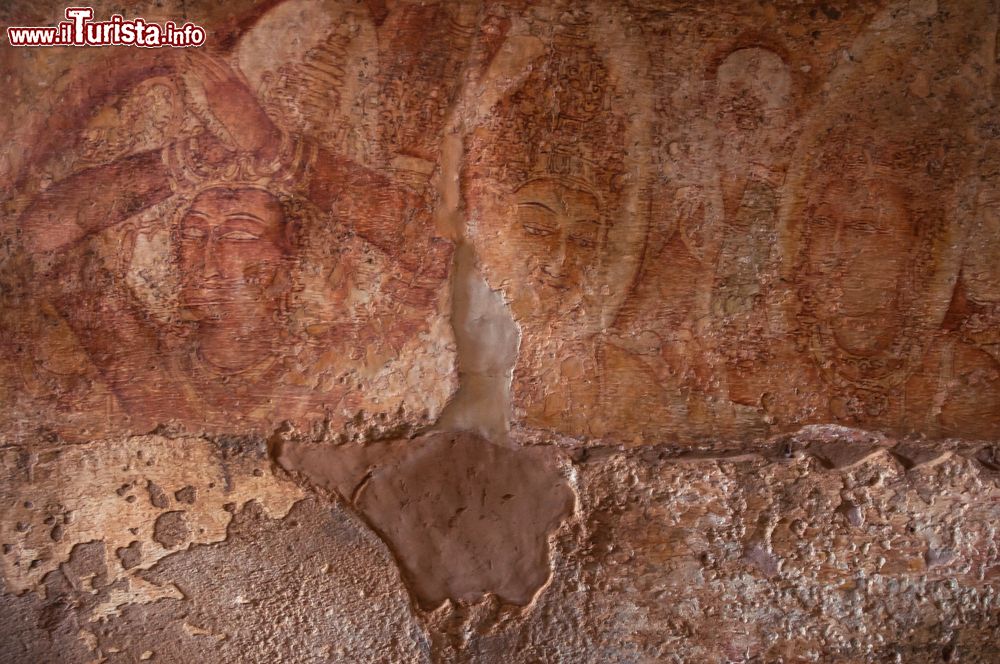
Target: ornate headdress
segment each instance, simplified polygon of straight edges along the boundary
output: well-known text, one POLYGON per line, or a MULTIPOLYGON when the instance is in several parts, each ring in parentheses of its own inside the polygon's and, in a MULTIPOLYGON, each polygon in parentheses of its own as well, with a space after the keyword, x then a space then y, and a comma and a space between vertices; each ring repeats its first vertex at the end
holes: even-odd
POLYGON ((230 151, 228 158, 216 165, 207 163, 199 157, 205 153, 204 138, 206 134, 202 133, 178 140, 163 151, 163 160, 170 174, 172 191, 183 196, 190 196, 206 189, 222 186, 266 189, 275 194, 301 195, 308 189, 310 172, 317 155, 316 147, 299 139, 294 139, 284 133, 276 157, 270 161, 262 161, 253 152, 239 151, 230 151))
POLYGON ((523 174, 523 178, 515 188, 518 188, 530 182, 545 179, 555 179, 587 192, 594 196, 600 204, 602 198, 598 172, 599 166, 591 161, 567 150, 554 147, 548 147, 539 151, 533 161, 532 168, 523 174))

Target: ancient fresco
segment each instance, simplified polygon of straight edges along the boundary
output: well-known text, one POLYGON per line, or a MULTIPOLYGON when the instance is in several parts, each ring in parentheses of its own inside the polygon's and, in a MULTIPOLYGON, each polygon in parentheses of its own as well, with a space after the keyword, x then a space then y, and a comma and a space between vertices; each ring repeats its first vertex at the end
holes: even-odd
MULTIPOLYGON (((0 661, 457 662, 995 662, 1000 656, 1000 554, 996 529, 1000 475, 1000 11, 995 2, 731 0, 162 0, 123 8, 99 1, 93 15, 198 23, 207 33, 202 47, 18 47, 2 42, 0 64, 7 100, 0 113, 0 622, 0 661)), ((2 26, 56 25, 65 5, 17 0, 0 4, 2 26)))
POLYGON ((511 77, 511 68, 520 69, 520 77, 500 91, 492 108, 480 103, 467 143, 461 178, 469 233, 488 283, 502 293, 522 334, 511 387, 515 417, 529 426, 588 435, 603 435, 609 392, 604 382, 612 370, 605 357, 606 331, 631 284, 642 253, 646 221, 644 180, 648 156, 648 101, 629 78, 645 67, 643 56, 613 9, 583 5, 556 16, 546 26, 523 35, 508 32, 508 39, 530 39, 538 53, 486 75, 499 79, 511 77), (616 43, 614 59, 606 45, 616 43))
MULTIPOLYGON (((303 81, 301 72, 323 70, 317 59, 364 49, 342 41, 374 39, 374 25, 360 24, 342 36, 343 26, 326 24, 314 47, 289 54, 275 73, 266 54, 242 48, 231 54, 165 53, 145 72, 133 71, 93 109, 80 108, 78 125, 64 128, 37 160, 44 164, 16 192, 14 220, 30 278, 15 286, 20 311, 11 311, 10 363, 14 364, 12 393, 36 422, 49 418, 58 435, 76 439, 107 431, 145 432, 161 425, 180 426, 192 432, 269 432, 286 419, 304 427, 336 425, 360 414, 400 415, 405 423, 432 421, 454 389, 453 346, 445 317, 452 244, 436 232, 424 183, 408 182, 354 160, 349 131, 319 132, 313 108, 290 94, 308 95, 308 83, 345 98, 365 81, 303 81)), ((252 46, 274 28, 267 17, 244 38, 252 46)), ((69 77, 66 94, 88 95, 82 83, 69 77)), ((353 108, 344 100, 343 116, 350 120, 353 108)), ((319 6, 298 8, 322 16, 319 6)))
POLYGON ((972 230, 990 247, 981 229, 990 204, 979 162, 986 156, 981 138, 991 91, 989 37, 980 8, 945 20, 928 7, 854 13, 832 29, 822 49, 809 48, 816 34, 716 34, 682 13, 634 26, 600 3, 560 15, 548 32, 533 31, 537 53, 490 109, 480 109, 466 147, 463 180, 469 232, 488 282, 503 293, 522 335, 511 386, 514 421, 524 428, 593 439, 700 444, 721 438, 750 440, 806 424, 834 422, 898 433, 989 437, 997 432, 996 365, 987 348, 963 341, 947 326, 963 324, 963 259, 982 262, 966 239, 972 230), (942 48, 958 35, 974 35, 962 48, 942 48), (611 40, 619 46, 611 58, 596 45, 611 40), (949 93, 964 100, 960 109, 941 101, 949 93), (696 40, 682 28, 701 29, 696 40))
POLYGON ((928 21, 919 8, 893 19, 891 9, 855 13, 837 24, 820 50, 807 48, 811 35, 679 34, 699 19, 678 13, 672 30, 658 14, 594 3, 569 8, 494 6, 480 17, 473 5, 403 5, 393 12, 302 0, 270 7, 223 52, 194 49, 144 57, 96 87, 87 68, 59 78, 60 91, 77 105, 75 120, 40 125, 26 147, 33 161, 12 172, 8 366, 4 377, 16 406, 6 423, 12 431, 30 431, 46 413, 60 413, 59 436, 84 439, 101 432, 142 432, 173 423, 191 430, 268 432, 286 419, 302 426, 338 426, 360 413, 402 416, 409 424, 432 423, 456 389, 455 351, 449 316, 454 242, 468 243, 488 285, 503 296, 520 337, 509 394, 515 426, 585 438, 690 444, 721 437, 747 440, 810 423, 836 422, 899 433, 988 436, 998 424, 995 353, 959 329, 991 312, 989 263, 968 246, 992 246, 988 120, 987 29, 982 11, 928 21), (299 37, 273 53, 264 48, 285 28, 299 37), (438 31, 425 49, 412 37, 429 26, 438 31), (974 34, 979 41, 947 50, 956 34, 974 34), (958 110, 940 100, 949 93, 965 100, 958 110), (893 25, 893 39, 879 41, 883 23, 893 25))

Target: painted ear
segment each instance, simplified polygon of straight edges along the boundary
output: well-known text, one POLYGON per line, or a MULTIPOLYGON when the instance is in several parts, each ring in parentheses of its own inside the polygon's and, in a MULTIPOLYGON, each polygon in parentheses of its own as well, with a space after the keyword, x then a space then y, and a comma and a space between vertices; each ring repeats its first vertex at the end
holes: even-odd
POLYGON ((696 187, 686 187, 678 190, 674 197, 674 205, 676 212, 676 227, 679 237, 692 256, 703 263, 706 257, 707 233, 707 202, 701 189, 696 187))
POLYGON ((124 280, 130 268, 138 234, 138 229, 134 224, 129 223, 122 228, 122 236, 120 246, 120 250, 116 258, 116 272, 119 279, 124 280))

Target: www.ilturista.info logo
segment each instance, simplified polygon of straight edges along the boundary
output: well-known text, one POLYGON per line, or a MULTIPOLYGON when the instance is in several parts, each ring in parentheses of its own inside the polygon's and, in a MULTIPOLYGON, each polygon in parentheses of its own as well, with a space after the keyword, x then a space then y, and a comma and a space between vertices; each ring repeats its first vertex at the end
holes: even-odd
POLYGON ((206 31, 202 27, 188 22, 179 27, 170 20, 163 24, 149 23, 140 18, 126 20, 120 15, 112 15, 109 21, 91 21, 95 13, 91 7, 70 7, 65 10, 66 20, 53 27, 7 27, 7 34, 11 46, 134 46, 148 48, 201 46, 206 40, 206 31))

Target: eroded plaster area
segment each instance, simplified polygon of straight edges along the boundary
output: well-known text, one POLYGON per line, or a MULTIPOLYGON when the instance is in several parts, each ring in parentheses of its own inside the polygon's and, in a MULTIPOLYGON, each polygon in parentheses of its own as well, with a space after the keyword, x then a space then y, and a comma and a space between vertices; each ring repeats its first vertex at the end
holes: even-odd
POLYGON ((103 548, 110 565, 108 575, 116 580, 135 568, 146 568, 165 555, 195 543, 224 540, 233 511, 253 499, 269 514, 281 518, 304 494, 297 486, 273 481, 263 439, 217 440, 148 436, 71 446, 8 448, 2 451, 3 480, 0 489, 4 507, 0 528, 3 549, 4 582, 8 592, 20 593, 36 588, 41 579, 67 560, 76 544, 91 542, 103 548))
POLYGON ((560 456, 544 449, 514 449, 491 443, 475 435, 434 433, 419 438, 364 446, 346 444, 339 447, 293 442, 282 445, 276 460, 285 470, 349 501, 385 539, 401 563, 409 585, 422 606, 433 609, 447 599, 456 603, 480 601, 488 593, 504 604, 528 605, 550 577, 549 539, 561 525, 575 515, 576 495, 566 476, 573 474, 567 463, 560 464, 560 456))
POLYGON ((183 662, 211 657, 240 662, 302 661, 307 662, 375 660, 416 662, 430 661, 428 640, 410 611, 408 597, 385 545, 352 515, 312 498, 297 503, 283 518, 273 518, 254 500, 234 510, 223 541, 212 544, 195 544, 139 572, 136 578, 151 588, 171 588, 154 601, 129 598, 130 582, 115 578, 116 561, 108 558, 101 543, 76 544, 68 561, 44 577, 43 594, 29 593, 8 602, 4 608, 6 661, 88 661, 115 662, 158 661, 183 662), (109 620, 106 605, 128 600, 109 620))
MULTIPOLYGON (((868 3, 783 1, 251 0, 165 2, 128 7, 150 21, 196 20, 209 31, 205 49, 0 49, 7 103, 0 121, 0 339, 0 661, 153 662, 992 662, 1000 659, 1000 449, 1000 235, 997 101, 998 19, 994 1, 880 0, 868 3)), ((0 6, 3 25, 45 25, 59 20, 65 7, 49 0, 0 6)), ((118 10, 98 1, 98 18, 118 10)))
POLYGON ((834 466, 798 446, 849 447, 871 435, 858 431, 811 431, 786 439, 775 440, 771 453, 673 459, 670 450, 604 450, 578 462, 581 510, 588 517, 581 531, 558 539, 553 556, 554 580, 528 613, 513 618, 486 604, 464 615, 466 630, 453 628, 446 661, 504 662, 567 661, 595 658, 613 661, 820 661, 989 662, 997 657, 997 555, 995 526, 996 466, 977 458, 993 452, 975 446, 925 454, 911 447, 901 463, 898 443, 883 441, 877 452, 834 466))

